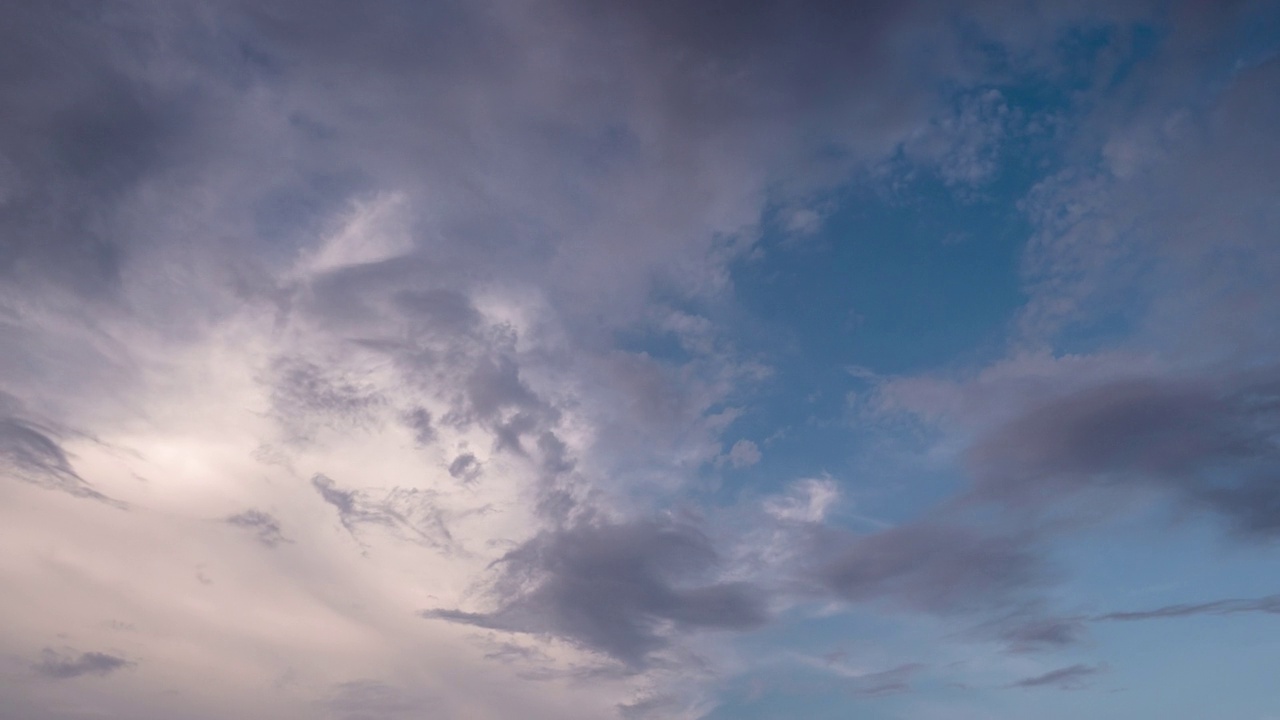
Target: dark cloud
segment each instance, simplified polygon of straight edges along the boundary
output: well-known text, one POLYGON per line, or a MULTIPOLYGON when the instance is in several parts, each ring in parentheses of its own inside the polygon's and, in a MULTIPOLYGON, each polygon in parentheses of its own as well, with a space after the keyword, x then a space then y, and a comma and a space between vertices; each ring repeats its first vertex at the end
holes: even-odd
POLYGON ((1276 473, 1280 458, 1280 378, 1270 371, 1223 382, 1151 379, 1122 380, 1087 389, 1037 406, 983 439, 970 453, 970 464, 977 479, 975 492, 979 497, 1018 504, 1053 504, 1072 491, 1141 487, 1167 492, 1186 506, 1209 511, 1223 518, 1236 535, 1269 539, 1280 533, 1280 487, 1276 473))
POLYGON ((274 547, 289 540, 283 536, 279 521, 271 515, 261 511, 250 509, 224 519, 227 524, 254 532, 259 542, 268 547, 274 547))
POLYGON ((1089 679, 1106 671, 1104 667, 1077 664, 1013 682, 1009 687, 1027 688, 1044 687, 1053 687, 1066 690, 1074 690, 1083 688, 1089 679))
MULTIPOLYGON (((0 415, 0 467, 13 477, 78 496, 116 503, 95 490, 74 469, 66 453, 56 440, 52 430, 14 416, 0 415)), ((0 411, 4 410, 4 404, 0 402, 0 411)), ((0 400, 4 400, 4 394, 0 392, 0 400)))
POLYGON ((173 96, 122 68, 138 57, 126 41, 131 20, 143 22, 133 26, 135 42, 143 43, 154 34, 125 2, 88 7, 65 3, 7 8, 0 36, 0 112, 9 119, 0 135, 0 157, 7 166, 0 205, 0 275, 22 281, 50 278, 74 292, 101 299, 119 288, 123 238, 112 234, 103 220, 110 217, 125 194, 163 161, 163 149, 186 122, 184 115, 192 109, 190 100, 173 96))
POLYGON ((536 416, 553 412, 521 377, 518 363, 508 355, 495 358, 485 358, 472 369, 465 386, 468 411, 467 419, 477 419, 499 424, 502 413, 508 412, 515 418, 527 417, 531 420, 536 416))
POLYGON ((921 523, 906 525, 865 536, 828 536, 821 541, 825 558, 807 571, 810 579, 826 590, 850 602, 882 602, 894 608, 943 614, 999 609, 1024 599, 1029 591, 1049 579, 1048 570, 1030 538, 995 534, 969 527, 921 523))
POLYGON ((743 582, 705 582, 704 578, 714 575, 718 559, 709 539, 696 529, 684 524, 662 521, 620 523, 588 524, 543 533, 507 554, 499 563, 500 574, 490 591, 499 608, 487 614, 438 609, 423 612, 423 616, 503 630, 552 634, 610 656, 632 667, 644 667, 650 654, 667 646, 671 629, 680 632, 704 629, 746 629, 760 625, 768 618, 761 590, 743 582))
POLYGON ((437 433, 432 423, 432 414, 424 408, 418 407, 410 411, 404 415, 404 421, 407 426, 414 431, 415 439, 419 445, 428 445, 436 439, 437 433))
POLYGON ((480 469, 479 463, 475 455, 471 453, 463 453, 455 457, 448 467, 448 471, 453 478, 468 482, 472 481, 479 475, 480 469))
POLYGON ((33 666, 34 671, 43 676, 59 680, 70 679, 88 675, 105 676, 121 670, 132 667, 135 663, 114 655, 99 652, 71 653, 60 653, 46 648, 42 660, 33 666))
POLYGON ((411 488, 396 488, 379 493, 362 490, 348 490, 339 487, 334 480, 318 473, 311 479, 311 484, 325 502, 334 507, 344 528, 355 537, 359 526, 380 526, 396 533, 405 540, 441 549, 453 549, 454 539, 446 523, 445 513, 436 505, 434 492, 411 488))
POLYGON ((1280 595, 1272 595, 1259 598, 1247 599, 1225 599, 1202 603, 1169 605, 1149 610, 1130 611, 1109 613, 1089 618, 1094 621, 1135 621, 1185 617, 1203 615, 1227 615, 1251 613, 1280 614, 1280 595))

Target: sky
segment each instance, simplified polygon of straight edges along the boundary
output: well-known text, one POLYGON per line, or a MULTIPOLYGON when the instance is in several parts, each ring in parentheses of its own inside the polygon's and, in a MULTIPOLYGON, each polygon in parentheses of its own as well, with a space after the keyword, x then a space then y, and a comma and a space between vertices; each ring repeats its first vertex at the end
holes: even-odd
POLYGON ((47 0, 0 7, 0 717, 22 720, 606 720, 1280 720, 1280 138, 1280 4, 1272 0, 101 0, 47 0))

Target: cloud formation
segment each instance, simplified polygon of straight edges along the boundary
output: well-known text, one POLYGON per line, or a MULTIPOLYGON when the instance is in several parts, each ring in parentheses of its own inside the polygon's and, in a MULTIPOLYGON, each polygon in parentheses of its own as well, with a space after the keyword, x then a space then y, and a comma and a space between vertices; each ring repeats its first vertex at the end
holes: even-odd
POLYGON ((893 528, 857 538, 846 538, 838 545, 827 540, 826 546, 840 548, 814 568, 812 578, 834 594, 850 602, 884 602, 894 607, 933 613, 967 612, 996 609, 1015 603, 1047 578, 1047 568, 1028 538, 988 533, 975 527, 921 523, 893 528))
MULTIPOLYGON (((125 717, 413 717, 702 720, 763 665, 750 642, 794 643, 807 658, 815 636, 862 633, 976 655, 1008 676, 1116 621, 1276 611, 1269 596, 1092 616, 1062 609, 1055 552, 1098 525, 1073 502, 1124 512, 1135 496, 1215 519, 1256 550, 1280 534, 1277 458, 1277 175, 1277 62, 1270 44, 1265 3, 752 0, 459 2, 288 0, 27 3, 0 16, 0 520, 15 540, 0 547, 0 652, 32 658, 56 635, 117 653, 45 650, 33 671, 49 681, 112 675, 110 694, 88 682, 31 683, 0 668, 0 705, 34 718, 69 716, 84 708, 125 717), (875 277, 914 277, 924 258, 886 251, 861 267, 830 267, 838 249, 904 237, 894 218, 929 215, 925 231, 974 249, 952 268, 984 308, 988 266, 1006 269, 1024 293, 964 355, 861 373, 865 397, 821 379, 884 343, 927 341, 933 330, 875 277), (797 274, 804 302, 849 316, 853 288, 896 313, 893 332, 879 337, 789 317, 780 333, 755 314, 778 303, 776 279, 797 274), (885 447, 913 446, 911 463, 881 462, 885 447), (826 398, 844 399, 840 418, 822 414, 826 398), (904 410, 918 426, 883 422, 904 410)), ((915 650, 872 661, 841 689, 886 706, 938 688, 916 681, 915 650)), ((1015 687, 1078 686, 1102 666, 1076 665, 1014 682, 1015 687)))
POLYGON ((1107 383, 1043 403, 983 438, 971 451, 970 462, 978 479, 975 491, 979 496, 1016 503, 1051 501, 1073 491, 1140 485, 1167 492, 1184 504, 1220 515, 1237 536, 1270 538, 1280 529, 1280 492, 1271 473, 1280 455, 1275 439, 1280 428, 1276 379, 1269 370, 1211 384, 1197 379, 1183 380, 1131 379, 1107 383))
POLYGON ((503 630, 557 634, 637 669, 643 667, 652 654, 668 646, 673 633, 718 629, 743 630, 763 625, 768 615, 762 591, 744 582, 706 582, 714 574, 719 559, 707 536, 689 524, 660 521, 643 521, 623 524, 607 523, 577 526, 544 533, 506 554, 498 563, 499 575, 489 591, 498 609, 485 613, 450 610, 425 610, 423 616, 503 630))
POLYGON ((256 536, 259 542, 268 547, 274 547, 283 542, 289 542, 283 534, 278 520, 268 513, 251 509, 228 517, 224 520, 227 524, 253 532, 256 536))
POLYGON ((1065 690, 1080 690, 1089 679, 1105 671, 1103 667, 1077 664, 1046 672, 1041 675, 1030 677, 1014 682, 1010 687, 1023 688, 1053 687, 1065 690))
POLYGON ((46 649, 41 660, 33 666, 33 670, 41 676, 57 680, 67 680, 87 676, 106 676, 127 668, 132 667, 135 663, 114 655, 95 651, 79 653, 62 653, 46 649))
POLYGON ((1137 621, 1159 619, 1188 617, 1200 615, 1230 615, 1248 613, 1280 614, 1280 594, 1251 599, 1226 599, 1200 603, 1170 605, 1147 610, 1113 612, 1091 617, 1092 621, 1137 621))

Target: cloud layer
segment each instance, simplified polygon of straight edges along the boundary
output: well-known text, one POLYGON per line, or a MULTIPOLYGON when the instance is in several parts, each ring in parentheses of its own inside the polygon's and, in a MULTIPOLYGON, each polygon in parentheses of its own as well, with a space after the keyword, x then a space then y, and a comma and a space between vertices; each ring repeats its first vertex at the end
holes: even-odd
POLYGON ((1125 605, 1114 586, 1068 592, 1073 544, 1157 508, 1161 533, 1204 519, 1235 552, 1265 552, 1280 534, 1278 320, 1279 67, 1272 47, 1245 30, 1273 22, 1271 3, 1257 3, 640 1, 111 2, 40 3, 0 10, 0 485, 1 618, 0 705, 33 720, 85 717, 468 718, 719 718, 811 673, 839 676, 844 697, 900 717, 932 717, 915 699, 961 687, 1090 689, 1110 664, 1074 655, 1119 621, 1274 614, 1273 590, 1238 584, 1190 605, 1173 596, 1125 605), (853 284, 893 292, 881 277, 910 277, 929 261, 883 249, 883 267, 830 267, 832 249, 889 235, 913 248, 895 218, 924 216, 939 229, 939 247, 976 246, 972 298, 980 306, 997 236, 1016 235, 1017 300, 965 356, 846 373, 866 347, 932 332, 903 300, 893 334, 863 335, 858 308, 835 308, 844 325, 772 327, 755 309, 780 304, 769 283, 796 276, 818 306, 853 284), (836 636, 858 649, 837 662, 813 662, 836 636), (847 353, 826 339, 854 335, 847 353))

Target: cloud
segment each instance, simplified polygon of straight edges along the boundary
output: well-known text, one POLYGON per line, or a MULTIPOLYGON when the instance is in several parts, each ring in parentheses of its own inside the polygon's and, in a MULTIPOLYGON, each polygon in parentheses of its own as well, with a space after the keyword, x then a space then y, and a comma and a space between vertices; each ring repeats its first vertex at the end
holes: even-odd
POLYGON ((763 505, 764 512, 781 521, 808 523, 820 523, 825 519, 830 509, 840 498, 840 491, 838 483, 829 477, 803 479, 793 484, 786 494, 766 499, 763 505))
POLYGON ((995 610, 1016 603, 1048 579, 1048 570, 1030 538, 989 533, 976 528, 920 522, 857 537, 825 537, 817 542, 826 549, 825 558, 808 570, 808 577, 820 587, 851 603, 881 602, 893 608, 941 614, 995 610))
POLYGON ((343 526, 355 537, 359 526, 380 526, 399 533, 408 541, 443 549, 453 548, 454 539, 446 523, 445 512, 437 505, 435 492, 414 488, 394 488, 386 492, 379 498, 368 491, 341 489, 332 478, 317 473, 311 480, 311 484, 325 502, 335 509, 343 526))
POLYGON ((94 651, 77 654, 73 653, 61 653, 45 648, 42 660, 33 666, 34 671, 43 676, 57 680, 65 680, 85 676, 106 676, 127 668, 133 667, 135 663, 114 655, 94 651))
MULTIPOLYGON (((113 502, 97 491, 75 471, 67 454, 59 443, 53 439, 51 430, 13 416, 0 416, 0 467, 13 477, 80 497, 113 502)), ((0 402, 7 397, 4 393, 0 393, 0 402)))
POLYGON ((499 575, 489 593, 499 608, 487 613, 440 610, 423 611, 423 616, 502 630, 553 634, 614 658, 634 668, 643 668, 650 655, 667 647, 675 633, 713 629, 744 630, 760 626, 768 619, 762 591, 744 582, 706 582, 707 576, 714 576, 718 558, 707 536, 688 524, 665 521, 636 521, 627 523, 586 524, 543 533, 504 556, 499 562, 499 575))
POLYGON ((228 524, 254 532, 259 542, 268 547, 274 547, 284 542, 290 542, 283 534, 278 520, 270 514, 257 510, 250 509, 228 517, 224 520, 228 524))
POLYGON ((1077 643, 1085 637, 1087 631, 1083 618, 1057 616, 1035 606, 994 620, 983 629, 1008 644, 1009 651, 1019 653, 1058 649, 1077 643))
POLYGON ((732 447, 727 456, 728 461, 731 466, 735 468, 744 468, 757 464, 761 458, 761 453, 757 445, 753 441, 747 440, 739 440, 732 447))
POLYGON ((284 358, 276 361, 274 369, 272 404, 275 412, 293 440, 304 442, 313 439, 321 427, 350 431, 370 425, 374 420, 376 410, 386 402, 371 384, 359 378, 338 374, 338 363, 329 363, 324 366, 311 361, 295 358, 284 358))
MULTIPOLYGON (((301 699, 254 696, 287 658, 327 711, 358 718, 434 711, 407 681, 341 683, 377 666, 440 679, 439 695, 463 697, 470 717, 595 717, 623 705, 670 717, 712 683, 686 679, 677 692, 643 687, 702 630, 748 631, 768 621, 766 594, 712 548, 710 520, 646 521, 690 496, 765 371, 727 341, 739 264, 771 261, 757 243, 770 208, 814 208, 927 129, 948 135, 925 153, 951 184, 989 182, 1007 124, 987 66, 992 43, 1015 64, 1062 38, 1064 29, 1135 17, 1145 3, 970 3, 959 13, 930 2, 723 2, 539 0, 529 3, 293 0, 163 4, 122 0, 86 8, 35 3, 5 9, 0 43, 0 237, 0 385, 41 414, 0 413, 0 448, 6 474, 74 494, 128 496, 138 518, 106 518, 99 502, 62 512, 59 495, 6 486, 40 499, 10 503, 4 521, 57 549, 58 566, 5 561, 30 596, 50 597, 49 613, 67 617, 104 604, 183 628, 179 643, 138 640, 172 665, 159 709, 104 697, 101 712, 129 717, 246 716, 301 699), (465 628, 415 621, 405 608, 464 605, 461 589, 496 556, 489 612, 433 611, 459 623, 559 638, 622 662, 630 671, 597 682, 530 690, 507 673, 468 664, 465 628), (240 581, 195 590, 254 611, 229 619, 187 601, 170 561, 195 555, 240 581), (666 319, 686 359, 663 358, 619 347, 618 335, 655 325, 656 305, 683 308, 666 319), (246 553, 224 524, 272 545, 284 541, 280 519, 256 508, 288 508, 288 535, 306 546, 308 562, 282 569, 274 553, 246 553), (209 508, 249 508, 204 531, 173 518, 209 517, 209 508), (369 554, 356 558, 335 517, 369 554), (172 647, 200 647, 197 662, 172 647), (207 693, 244 683, 245 693, 207 693)), ((834 542, 805 567, 816 594, 940 614, 1006 611, 1039 583, 1038 560, 1017 534, 932 520, 861 537, 815 530, 835 500, 835 483, 813 482, 765 508, 789 540, 816 533, 834 542)), ((1188 494, 1234 518, 1244 518, 1244 497, 1188 494)), ((1070 634, 1060 626, 1023 627, 1019 641, 1052 644, 1070 634)), ((745 440, 728 453, 735 466, 758 462, 759 448, 745 440)), ((1241 113, 1267 89, 1265 77, 1233 98, 1241 113)), ((1112 150, 1130 177, 1141 177, 1140 153, 1112 150)), ((0 643, 20 645, 28 618, 19 616, 0 643)), ((547 643, 547 664, 569 664, 563 644, 547 643)), ((1218 174, 1243 158, 1225 154, 1218 174)))
POLYGON ((479 474, 481 470, 480 465, 475 455, 471 453, 462 453, 453 459, 448 466, 448 471, 451 476, 457 479, 467 482, 473 481, 479 474))
POLYGON ((431 413, 424 408, 418 407, 405 414, 404 421, 414 432, 415 440, 421 445, 428 445, 436 439, 437 433, 432 423, 433 419, 431 413))
POLYGON ((1222 516, 1236 535, 1263 539, 1280 533, 1280 489, 1274 481, 1274 467, 1280 460, 1280 446, 1275 439, 1280 428, 1280 376, 1268 370, 1212 382, 1195 379, 1134 378, 1094 386, 1032 407, 1021 416, 983 437, 968 455, 976 480, 976 496, 1012 503, 1045 503, 1065 492, 1096 491, 1137 486, 1167 492, 1184 505, 1222 516))
POLYGON ((1061 668, 1036 676, 1026 678, 1015 682, 1007 687, 1019 688, 1054 687, 1065 690, 1075 690, 1084 687, 1088 679, 1106 671, 1105 667, 1078 664, 1061 668))
POLYGON ((1251 613, 1280 614, 1280 594, 1251 599, 1225 599, 1202 603, 1169 605, 1149 610, 1114 612, 1092 617, 1091 621, 1136 621, 1186 617, 1202 615, 1229 615, 1251 613))

